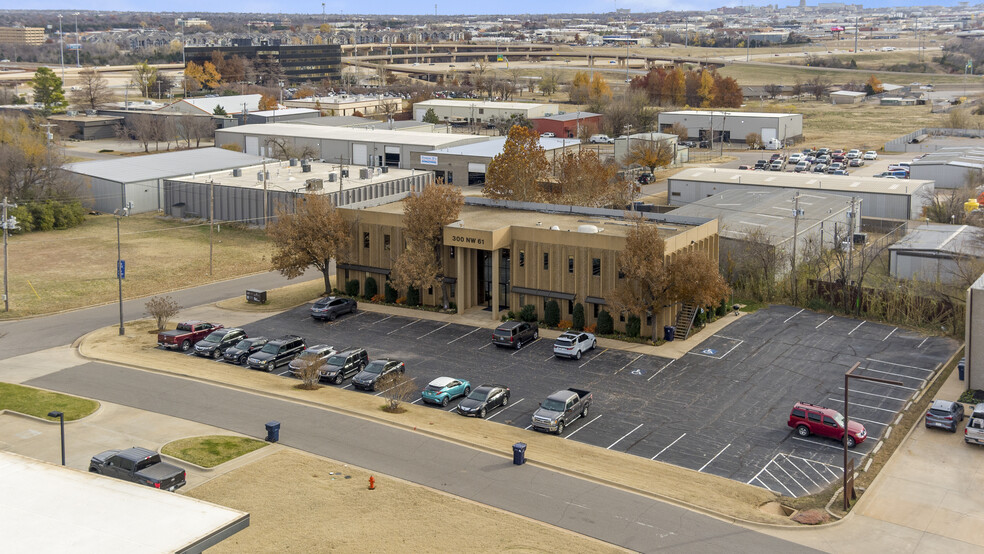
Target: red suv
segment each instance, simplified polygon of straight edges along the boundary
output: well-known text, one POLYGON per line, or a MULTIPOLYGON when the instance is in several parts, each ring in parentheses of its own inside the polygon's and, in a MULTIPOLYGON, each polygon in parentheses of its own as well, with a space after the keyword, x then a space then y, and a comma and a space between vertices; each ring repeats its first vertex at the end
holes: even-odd
MULTIPOLYGON (((843 440, 844 432, 844 417, 837 411, 827 408, 807 403, 799 402, 792 408, 787 425, 796 429, 797 434, 801 437, 806 437, 813 434, 838 440, 843 440)), ((863 425, 853 420, 849 422, 847 442, 849 449, 864 441, 867 435, 866 431, 863 425)))

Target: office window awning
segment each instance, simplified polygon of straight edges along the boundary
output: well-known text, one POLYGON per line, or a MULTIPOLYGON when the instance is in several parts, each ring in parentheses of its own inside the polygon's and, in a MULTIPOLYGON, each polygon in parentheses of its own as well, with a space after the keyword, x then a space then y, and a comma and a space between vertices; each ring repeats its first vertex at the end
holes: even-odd
POLYGON ((557 292, 553 291, 512 286, 511 291, 516 293, 537 296, 560 299, 569 301, 574 299, 576 295, 570 293, 557 292))

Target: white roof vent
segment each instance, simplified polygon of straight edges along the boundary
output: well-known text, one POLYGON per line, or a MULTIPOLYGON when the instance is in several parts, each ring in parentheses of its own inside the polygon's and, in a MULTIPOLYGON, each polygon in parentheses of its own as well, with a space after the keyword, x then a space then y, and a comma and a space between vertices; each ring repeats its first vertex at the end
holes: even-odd
POLYGON ((599 232, 598 226, 592 225, 580 225, 578 228, 578 232, 581 233, 595 234, 599 232))
POLYGON ((559 226, 555 225, 554 225, 550 227, 550 231, 551 230, 559 231, 560 230, 559 226))

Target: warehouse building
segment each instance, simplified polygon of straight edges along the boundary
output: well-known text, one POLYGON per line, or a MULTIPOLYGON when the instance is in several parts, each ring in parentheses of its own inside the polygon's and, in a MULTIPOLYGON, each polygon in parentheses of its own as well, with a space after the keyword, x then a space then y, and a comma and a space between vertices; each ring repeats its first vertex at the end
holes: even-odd
POLYGON ((868 95, 865 92, 843 90, 839 91, 834 91, 829 94, 831 103, 835 105, 848 104, 855 104, 862 103, 868 95))
POLYGON ((671 126, 678 123, 687 129, 687 139, 711 140, 718 141, 744 143, 748 134, 757 133, 764 144, 775 138, 784 144, 795 143, 802 139, 803 127, 802 114, 682 110, 682 111, 663 112, 658 115, 659 131, 669 132, 671 126))
POLYGON ((263 162, 263 158, 219 148, 205 148, 184 151, 65 164, 63 169, 71 179, 80 185, 85 207, 101 212, 110 213, 132 202, 131 213, 163 211, 166 205, 164 197, 164 180, 208 172, 213 172, 255 165, 263 162))
POLYGON ((180 99, 155 111, 161 114, 168 114, 215 115, 218 108, 227 115, 237 115, 246 112, 258 112, 262 94, 248 94, 246 95, 201 97, 180 99))
POLYGON ((235 46, 214 46, 188 47, 184 49, 186 61, 202 65, 206 62, 211 62, 213 54, 218 53, 226 59, 236 56, 261 64, 274 63, 279 64, 288 85, 295 85, 307 82, 318 83, 326 79, 337 82, 341 75, 341 46, 336 44, 290 45, 282 45, 278 38, 259 45, 252 45, 252 39, 235 39, 242 44, 235 46))
POLYGON ((314 96, 297 99, 287 100, 283 103, 288 107, 315 109, 327 116, 363 116, 398 113, 403 111, 402 98, 398 97, 375 95, 333 95, 329 96, 314 96))
POLYGON ((600 131, 603 115, 589 112, 571 112, 543 117, 530 118, 534 131, 539 134, 552 133, 557 137, 570 138, 578 138, 585 135, 595 134, 600 131))
POLYGON ((313 118, 288 121, 293 124, 312 125, 327 127, 345 127, 366 129, 393 130, 421 132, 446 132, 446 126, 438 125, 410 120, 393 120, 381 121, 376 119, 354 116, 325 116, 313 118))
POLYGON ((966 302, 965 336, 966 374, 968 388, 976 390, 984 390, 984 275, 981 275, 971 286, 967 291, 966 302))
POLYGON ((867 177, 820 175, 713 168, 693 168, 677 173, 668 179, 668 203, 678 207, 738 187, 748 187, 760 190, 790 189, 804 192, 822 192, 861 199, 861 217, 894 220, 918 219, 934 193, 934 183, 930 180, 900 179, 887 179, 867 177))
POLYGON ((247 125, 218 130, 215 134, 215 146, 235 145, 248 154, 278 157, 285 149, 294 153, 294 157, 308 157, 331 162, 373 167, 410 168, 420 160, 414 155, 437 149, 487 141, 491 137, 462 134, 429 133, 335 127, 278 123, 262 125, 247 125))
POLYGON ((945 147, 912 161, 910 165, 910 177, 914 179, 934 179, 937 188, 956 189, 963 188, 972 183, 979 185, 984 182, 984 148, 969 146, 958 146, 954 147, 945 147))
POLYGON ((673 159, 672 164, 680 164, 689 161, 689 148, 679 146, 677 136, 672 134, 664 133, 654 133, 641 133, 615 138, 614 153, 616 160, 625 165, 624 159, 637 144, 641 142, 648 142, 655 143, 664 140, 673 151, 673 159))
MULTIPOLYGON (((596 324, 600 311, 606 307, 605 297, 623 280, 616 261, 634 221, 630 216, 640 214, 618 210, 500 201, 467 196, 458 220, 444 228, 442 259, 451 298, 459 313, 471 309, 488 309, 490 321, 499 321, 502 311, 519 311, 522 306, 532 304, 542 319, 546 302, 554 300, 560 305, 561 319, 571 320, 575 304, 583 304, 587 325, 596 324)), ((337 283, 357 280, 364 291, 366 278, 373 278, 381 291, 404 247, 403 202, 359 210, 341 209, 343 216, 355 225, 350 259, 337 265, 337 283)), ((694 249, 705 252, 715 260, 718 255, 718 225, 716 220, 647 213, 641 215, 656 224, 665 243, 665 255, 668 260, 680 252, 694 249)), ((681 306, 671 305, 642 321, 642 335, 647 337, 653 327, 673 324, 681 306)), ((427 305, 440 305, 441 289, 435 287, 421 292, 422 302, 427 305)), ((624 329, 625 324, 617 314, 612 314, 617 328, 624 329)))
POLYGON ((307 120, 320 118, 321 113, 316 110, 304 108, 288 108, 286 109, 257 111, 255 112, 247 112, 238 118, 240 124, 259 124, 282 123, 307 120), (245 122, 241 121, 245 115, 245 122))
POLYGON ((801 192, 789 189, 765 190, 750 188, 733 188, 683 206, 669 213, 681 216, 714 219, 718 219, 720 240, 720 266, 724 274, 733 277, 752 264, 762 259, 773 259, 779 261, 776 278, 789 271, 795 235, 797 258, 801 259, 811 246, 822 246, 827 249, 838 249, 844 241, 852 241, 861 221, 852 221, 850 201, 845 197, 824 191, 801 192), (800 211, 798 221, 794 215, 797 204, 800 211), (769 254, 756 252, 760 249, 769 249, 769 254))
POLYGON ((433 109, 438 119, 443 122, 456 123, 478 124, 506 120, 515 115, 531 119, 549 116, 558 113, 558 107, 553 104, 547 104, 516 102, 497 102, 478 100, 431 99, 413 104, 413 116, 415 120, 422 121, 428 110, 433 109))
POLYGON ((899 241, 889 247, 890 255, 890 271, 892 276, 899 279, 914 279, 928 282, 948 284, 965 284, 969 279, 968 272, 981 269, 979 263, 983 255, 984 238, 980 228, 966 225, 926 224, 912 229, 899 241))
MULTIPOLYGON (((482 142, 460 145, 414 154, 415 161, 411 166, 420 169, 434 171, 438 179, 444 179, 445 183, 461 186, 484 186, 488 165, 494 157, 503 152, 507 137, 498 137, 482 142)), ((582 148, 579 139, 544 138, 540 137, 539 144, 544 150, 548 162, 554 165, 560 160, 560 156, 565 152, 572 153, 582 148)))

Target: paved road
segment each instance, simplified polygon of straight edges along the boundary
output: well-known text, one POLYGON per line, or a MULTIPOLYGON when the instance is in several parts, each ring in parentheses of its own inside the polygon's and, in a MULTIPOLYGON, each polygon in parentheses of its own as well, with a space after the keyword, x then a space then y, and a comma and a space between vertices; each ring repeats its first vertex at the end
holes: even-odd
POLYGON ((98 363, 88 363, 32 380, 27 384, 154 411, 262 438, 266 421, 275 420, 282 422, 281 441, 286 445, 431 487, 638 551, 700 552, 713 551, 740 552, 806 552, 810 549, 639 495, 529 465, 514 467, 511 460, 396 428, 323 410, 188 380, 98 363))

